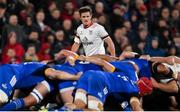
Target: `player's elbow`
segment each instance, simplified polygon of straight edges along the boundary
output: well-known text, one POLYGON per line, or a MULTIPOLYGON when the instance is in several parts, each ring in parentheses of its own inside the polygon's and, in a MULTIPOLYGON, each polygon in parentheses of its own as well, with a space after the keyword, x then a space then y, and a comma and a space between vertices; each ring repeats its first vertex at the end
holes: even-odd
POLYGON ((60 77, 57 73, 56 70, 52 69, 53 68, 49 68, 45 70, 45 76, 51 79, 58 79, 60 77))
POLYGON ((175 82, 172 86, 172 92, 174 93, 178 93, 179 89, 176 83, 175 82))

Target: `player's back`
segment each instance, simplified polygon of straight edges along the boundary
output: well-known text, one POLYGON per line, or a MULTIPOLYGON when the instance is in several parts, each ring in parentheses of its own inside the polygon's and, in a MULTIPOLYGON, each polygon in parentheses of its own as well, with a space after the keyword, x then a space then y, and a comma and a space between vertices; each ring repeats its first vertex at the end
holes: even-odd
POLYGON ((127 93, 139 92, 138 91, 138 90, 137 86, 136 86, 134 81, 129 78, 125 73, 121 72, 114 72, 116 73, 111 73, 108 77, 107 75, 110 84, 112 85, 111 88, 112 92, 127 93))
POLYGON ((134 58, 130 58, 132 59, 126 59, 122 61, 126 61, 124 62, 129 61, 136 63, 135 64, 138 66, 139 70, 139 77, 149 77, 150 78, 152 76, 151 71, 151 63, 148 61, 144 59, 134 58))
POLYGON ((71 66, 68 62, 62 65, 71 67, 75 68, 78 72, 84 72, 90 70, 102 70, 102 67, 98 65, 88 62, 84 62, 84 61, 77 60, 75 63, 75 66, 71 66))
POLYGON ((127 61, 112 61, 114 62, 109 62, 117 69, 115 71, 119 72, 123 72, 132 80, 137 81, 138 78, 136 77, 138 77, 135 69, 133 65, 127 61))
POLYGON ((42 63, 38 62, 24 62, 26 63, 16 64, 11 64, 10 66, 14 68, 19 74, 21 79, 28 76, 28 75, 32 75, 38 73, 39 72, 40 74, 42 69, 43 70, 46 65, 42 63))

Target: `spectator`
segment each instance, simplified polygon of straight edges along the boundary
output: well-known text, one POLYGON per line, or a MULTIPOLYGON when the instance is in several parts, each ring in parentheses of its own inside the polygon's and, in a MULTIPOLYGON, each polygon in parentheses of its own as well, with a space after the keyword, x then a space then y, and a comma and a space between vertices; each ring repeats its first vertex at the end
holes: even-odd
POLYGON ((10 64, 15 63, 19 63, 21 62, 17 59, 15 51, 12 49, 8 49, 6 54, 1 58, 3 58, 2 63, 3 64, 10 64))
POLYGON ((78 10, 75 10, 73 13, 73 18, 72 22, 73 26, 73 29, 77 29, 77 27, 81 24, 80 15, 78 10))
POLYGON ((11 15, 9 18, 9 23, 5 25, 2 32, 3 32, 2 35, 2 48, 6 43, 7 45, 7 38, 6 38, 10 32, 15 32, 17 36, 17 41, 18 43, 22 43, 23 39, 24 40, 26 36, 22 28, 23 27, 18 24, 18 19, 16 15, 11 15))
POLYGON ((45 43, 43 44, 42 45, 40 51, 39 50, 38 57, 39 61, 47 60, 51 60, 50 51, 50 44, 46 43, 45 43))
POLYGON ((111 17, 112 21, 111 19, 111 24, 112 32, 114 32, 116 28, 121 27, 124 21, 123 15, 125 14, 125 10, 124 10, 123 6, 121 6, 117 4, 116 3, 113 7, 113 12, 111 17))
POLYGON ((95 8, 95 14, 93 14, 97 17, 104 15, 105 15, 104 10, 104 4, 102 2, 98 1, 97 3, 96 1, 95 8))
POLYGON ((159 43, 159 47, 165 50, 166 52, 170 46, 170 45, 175 44, 172 37, 168 28, 161 28, 160 31, 159 39, 160 39, 159 43))
POLYGON ((169 25, 170 19, 170 11, 168 7, 164 7, 163 9, 162 7, 161 14, 161 18, 164 19, 169 25))
POLYGON ((33 30, 37 30, 38 32, 41 32, 41 30, 38 29, 38 26, 34 24, 33 20, 32 20, 32 17, 29 16, 26 18, 26 21, 25 24, 23 28, 25 33, 26 33, 26 35, 29 35, 33 30), (39 30, 39 31, 38 30, 39 30))
POLYGON ((65 35, 63 30, 58 30, 55 34, 55 42, 53 46, 52 45, 52 49, 51 53, 54 57, 54 54, 58 53, 59 51, 63 49, 68 48, 68 45, 70 47, 69 43, 65 41, 65 35))
POLYGON ((128 39, 132 46, 134 46, 134 44, 135 42, 133 41, 137 39, 137 35, 134 29, 132 29, 132 26, 130 21, 126 20, 125 20, 123 24, 125 26, 127 33, 127 35, 128 39))
POLYGON ((138 20, 137 12, 135 10, 133 11, 132 12, 130 17, 130 21, 132 25, 132 29, 137 30, 138 28, 139 21, 138 20))
POLYGON ((114 38, 114 42, 115 46, 116 55, 119 56, 123 50, 124 50, 127 45, 129 45, 129 41, 127 37, 126 36, 126 31, 125 27, 121 27, 123 28, 117 28, 114 33, 114 37, 112 38, 114 38))
POLYGON ((168 49, 168 56, 176 56, 177 54, 177 49, 175 45, 171 45, 168 49))
POLYGON ((6 21, 5 13, 6 11, 6 4, 0 3, 0 35, 2 35, 3 26, 5 25, 6 21))
POLYGON ((74 39, 72 35, 74 34, 74 32, 72 28, 72 21, 68 19, 67 19, 63 21, 62 28, 64 32, 65 37, 65 41, 69 42, 69 44, 72 44, 73 43, 73 39, 74 39))
POLYGON ((0 3, 0 53, 1 55, 1 50, 2 50, 1 48, 2 44, 1 46, 2 42, 1 44, 2 40, 2 34, 3 26, 5 25, 6 21, 5 13, 6 11, 6 4, 2 3, 0 3))
POLYGON ((179 13, 180 13, 177 9, 173 9, 172 13, 171 14, 172 18, 171 19, 171 28, 173 35, 173 37, 180 36, 180 18, 179 13))
POLYGON ((43 11, 38 11, 36 14, 36 25, 38 26, 39 30, 37 30, 42 32, 38 32, 41 34, 42 33, 50 30, 50 28, 44 23, 45 15, 43 11))
POLYGON ((54 44, 55 40, 55 36, 51 33, 50 33, 48 34, 47 34, 45 42, 49 43, 51 46, 54 44))
POLYGON ((22 62, 22 57, 24 54, 24 48, 20 45, 22 44, 17 43, 16 38, 17 40, 16 33, 14 32, 10 32, 8 36, 8 44, 4 47, 2 55, 2 59, 4 59, 1 61, 5 64, 6 63, 14 63, 14 62, 18 63, 22 62))
POLYGON ((29 44, 25 53, 24 60, 25 62, 38 61, 39 61, 38 57, 36 53, 36 49, 35 45, 31 44, 29 44))
POLYGON ((39 39, 39 35, 37 31, 33 30, 35 31, 31 31, 28 37, 25 41, 23 46, 24 46, 26 50, 27 48, 29 45, 29 44, 33 44, 35 47, 37 52, 38 50, 39 52, 39 49, 41 45, 41 42, 37 39, 39 39))
POLYGON ((151 56, 162 56, 162 57, 166 55, 164 50, 160 49, 159 46, 158 38, 154 38, 153 40, 152 38, 151 44, 151 48, 146 51, 145 50, 146 54, 147 54, 151 56))
POLYGON ((62 14, 62 18, 63 20, 68 19, 72 20, 73 18, 74 6, 72 2, 68 0, 68 2, 67 0, 64 6, 64 8, 62 14))
POLYGON ((35 13, 34 10, 34 5, 30 3, 28 3, 26 7, 22 10, 20 12, 19 16, 20 24, 24 24, 26 21, 27 17, 33 17, 35 13))
POLYGON ((47 22, 45 23, 49 24, 47 25, 51 27, 53 31, 57 31, 57 30, 61 29, 61 25, 62 25, 61 21, 62 21, 60 18, 60 11, 61 10, 55 9, 50 12, 50 16, 47 22))
POLYGON ((98 17, 98 23, 103 26, 104 26, 104 27, 107 31, 107 32, 111 34, 111 28, 107 19, 105 15, 102 15, 98 17))

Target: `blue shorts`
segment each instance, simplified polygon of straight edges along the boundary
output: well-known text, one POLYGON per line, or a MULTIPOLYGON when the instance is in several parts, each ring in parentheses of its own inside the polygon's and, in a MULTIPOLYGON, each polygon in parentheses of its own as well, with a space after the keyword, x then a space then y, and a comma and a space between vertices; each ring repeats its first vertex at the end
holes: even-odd
POLYGON ((74 90, 75 86, 76 88, 77 82, 78 81, 62 81, 64 82, 60 82, 58 85, 59 92, 62 92, 60 93, 70 90, 74 90))
POLYGON ((76 89, 82 89, 86 91, 88 95, 91 95, 97 98, 103 103, 105 102, 105 100, 109 93, 109 87, 106 81, 106 77, 103 76, 108 74, 103 73, 105 72, 99 71, 95 71, 91 70, 89 71, 85 72, 78 81, 78 83, 76 89))
MULTIPOLYGON (((30 75, 24 78, 17 82, 19 83, 16 84, 16 88, 19 89, 28 88, 33 87, 42 82, 42 81, 46 81, 45 77, 41 75, 30 75)), ((48 85, 49 83, 50 91, 54 90, 54 88, 53 84, 52 84, 47 81, 48 85)))

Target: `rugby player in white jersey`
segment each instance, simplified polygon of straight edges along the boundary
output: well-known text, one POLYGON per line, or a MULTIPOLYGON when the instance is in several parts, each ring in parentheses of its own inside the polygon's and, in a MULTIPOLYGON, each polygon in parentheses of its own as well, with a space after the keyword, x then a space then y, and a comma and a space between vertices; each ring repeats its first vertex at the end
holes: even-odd
POLYGON ((111 38, 106 31, 105 28, 97 23, 93 23, 92 20, 92 9, 90 7, 86 6, 85 7, 81 7, 79 10, 80 16, 82 23, 77 29, 77 33, 75 37, 73 47, 72 45, 71 51, 76 52, 77 52, 81 43, 82 43, 85 53, 86 56, 89 56, 97 54, 105 54, 105 51, 104 42, 107 43, 108 52, 113 56, 115 56, 115 51, 114 44, 111 38))

